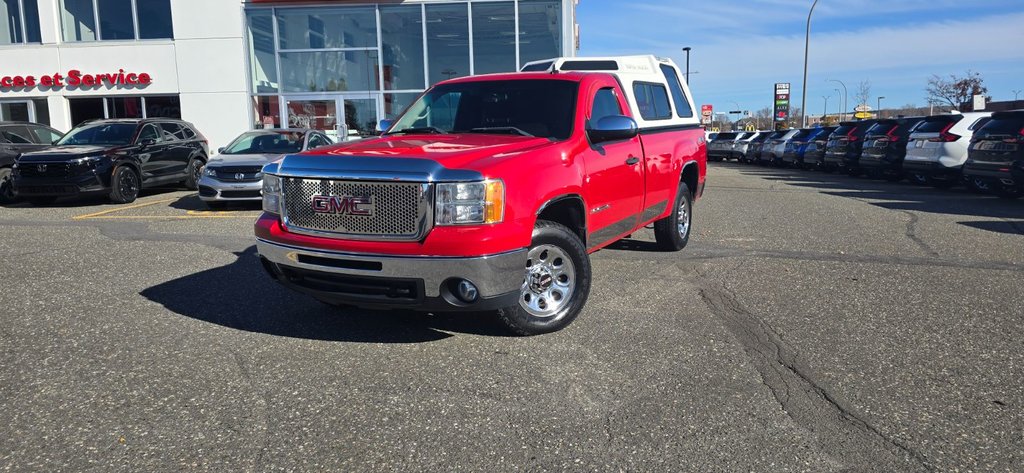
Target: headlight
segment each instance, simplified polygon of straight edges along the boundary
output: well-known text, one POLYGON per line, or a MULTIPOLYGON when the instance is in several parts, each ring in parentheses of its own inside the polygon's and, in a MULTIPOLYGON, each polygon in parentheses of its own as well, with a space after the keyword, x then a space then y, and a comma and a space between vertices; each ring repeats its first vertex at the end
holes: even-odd
POLYGON ((210 177, 216 177, 216 169, 209 166, 204 166, 203 171, 203 175, 210 177))
POLYGON ((442 183, 437 185, 435 225, 443 225, 492 224, 502 222, 504 215, 504 186, 502 180, 488 180, 488 181, 464 183, 442 183))
POLYGON ((96 166, 106 156, 100 155, 94 156, 89 156, 81 158, 70 160, 69 163, 74 166, 91 168, 96 166))
POLYGON ((281 179, 277 176, 267 174, 263 176, 263 186, 262 190, 263 198, 262 202, 264 211, 270 213, 281 215, 282 194, 281 179))

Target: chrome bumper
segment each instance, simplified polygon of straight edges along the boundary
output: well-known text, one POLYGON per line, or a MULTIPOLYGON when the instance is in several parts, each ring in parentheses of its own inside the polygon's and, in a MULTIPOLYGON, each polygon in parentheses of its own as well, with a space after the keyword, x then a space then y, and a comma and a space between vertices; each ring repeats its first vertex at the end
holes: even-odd
POLYGON ((278 265, 341 275, 401 279, 418 279, 423 281, 423 289, 427 297, 437 297, 441 295, 442 287, 447 280, 454 278, 466 279, 476 285, 482 298, 504 295, 521 289, 524 279, 527 256, 527 249, 522 249, 500 254, 478 257, 397 257, 323 251, 282 245, 257 238, 257 250, 261 256, 278 265), (365 269, 353 269, 354 267, 369 268, 365 269))

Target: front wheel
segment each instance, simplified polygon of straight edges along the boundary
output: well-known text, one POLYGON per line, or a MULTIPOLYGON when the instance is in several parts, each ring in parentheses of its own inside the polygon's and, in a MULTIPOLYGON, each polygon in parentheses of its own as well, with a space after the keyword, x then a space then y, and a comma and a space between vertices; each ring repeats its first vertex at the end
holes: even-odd
POLYGON ((140 178, 132 168, 125 166, 119 166, 113 171, 111 182, 111 191, 109 197, 112 202, 120 204, 130 203, 136 200, 141 189, 140 178))
POLYGON ((672 212, 669 216, 655 222, 654 231, 657 244, 663 251, 679 251, 687 245, 692 224, 692 196, 686 183, 680 183, 672 212))
POLYGON ((590 259, 580 238, 566 227, 558 223, 540 220, 535 226, 525 268, 525 275, 517 304, 498 310, 497 316, 507 328, 516 334, 528 336, 558 331, 569 325, 578 315, 587 301, 591 284, 591 270, 590 259))

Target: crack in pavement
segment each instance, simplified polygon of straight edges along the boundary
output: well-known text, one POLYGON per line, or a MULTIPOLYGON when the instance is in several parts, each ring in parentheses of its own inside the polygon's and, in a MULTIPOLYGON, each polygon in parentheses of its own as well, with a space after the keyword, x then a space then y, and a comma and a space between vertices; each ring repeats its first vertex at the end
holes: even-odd
POLYGON ((918 215, 913 212, 904 210, 900 210, 900 212, 910 217, 910 219, 907 224, 905 235, 916 244, 925 252, 933 256, 940 256, 940 253, 933 249, 916 234, 916 228, 920 219, 918 215))
POLYGON ((732 291, 724 285, 713 281, 700 268, 694 267, 689 270, 693 275, 694 283, 704 303, 741 344, 761 377, 762 383, 767 387, 783 410, 795 423, 813 433, 820 448, 850 469, 857 471, 933 471, 926 458, 901 440, 886 434, 863 419, 843 401, 824 388, 814 377, 811 370, 800 361, 798 352, 787 344, 775 330, 743 306, 732 291))

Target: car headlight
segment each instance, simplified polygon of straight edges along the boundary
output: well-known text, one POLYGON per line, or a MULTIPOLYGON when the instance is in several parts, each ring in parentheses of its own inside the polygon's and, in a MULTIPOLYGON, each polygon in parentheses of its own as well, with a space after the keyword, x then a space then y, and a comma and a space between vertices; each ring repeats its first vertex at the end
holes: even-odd
POLYGON ((81 158, 70 160, 69 162, 72 166, 81 167, 94 168, 98 163, 104 159, 105 155, 97 155, 95 156, 89 156, 81 158))
POLYGON ((262 201, 263 211, 277 215, 281 215, 282 195, 282 191, 281 180, 278 176, 266 174, 263 177, 263 182, 262 193, 263 197, 262 201))
POLYGON ((502 180, 489 180, 480 182, 454 183, 438 183, 435 201, 436 205, 435 224, 440 226, 449 225, 491 224, 501 222, 504 217, 505 190, 502 180))
POLYGON ((212 167, 208 166, 204 166, 203 171, 203 175, 210 177, 216 177, 216 169, 212 167))

